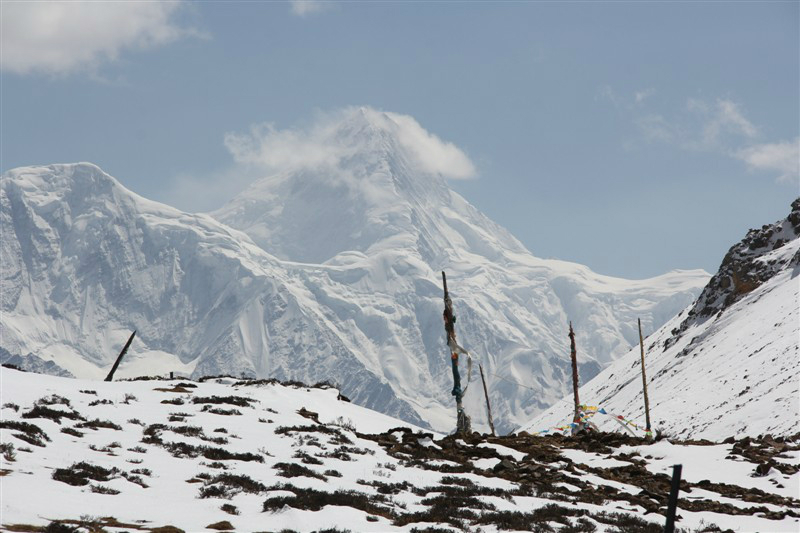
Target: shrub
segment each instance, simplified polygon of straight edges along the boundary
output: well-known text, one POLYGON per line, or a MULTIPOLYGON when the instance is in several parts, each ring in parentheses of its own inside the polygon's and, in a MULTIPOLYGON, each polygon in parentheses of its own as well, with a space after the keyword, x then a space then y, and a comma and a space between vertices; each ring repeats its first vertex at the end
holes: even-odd
POLYGON ((6 461, 10 462, 14 462, 16 459, 16 454, 14 451, 14 447, 12 443, 0 443, 0 453, 6 461))
POLYGON ((307 453, 298 450, 292 457, 300 459, 302 463, 306 464, 319 465, 323 464, 323 462, 315 457, 312 456, 307 453))
POLYGON ((81 486, 89 484, 89 480, 98 481, 108 481, 119 476, 120 471, 115 468, 108 469, 85 462, 74 463, 70 468, 59 469, 55 469, 52 475, 52 479, 74 486, 81 486))
POLYGON ((266 491, 266 486, 259 482, 245 475, 238 475, 223 473, 209 480, 208 484, 200 490, 200 498, 215 497, 223 497, 228 498, 235 494, 242 492, 254 494, 258 494, 266 491))
POLYGON ((167 428, 169 430, 175 433, 191 437, 198 437, 203 435, 203 429, 198 426, 188 426, 175 426, 167 428))
POLYGON ((201 411, 206 412, 213 414, 230 416, 235 415, 237 416, 243 414, 239 410, 235 409, 230 409, 214 408, 209 405, 205 405, 201 411))
POLYGON ((296 463, 285 463, 281 462, 274 465, 274 468, 279 470, 278 476, 290 478, 295 477, 301 477, 301 476, 314 478, 323 480, 327 479, 323 476, 306 467, 296 463))
POLYGON ((22 418, 28 419, 35 418, 44 418, 52 420, 59 424, 61 423, 61 419, 65 418, 73 420, 85 420, 85 418, 78 413, 73 411, 63 411, 50 408, 46 406, 51 404, 37 404, 27 412, 22 414, 22 418))
POLYGON ((123 403, 128 404, 132 401, 138 401, 137 397, 136 396, 132 394, 126 393, 123 400, 123 403))
POLYGON ((49 441, 51 440, 42 429, 34 424, 26 422, 14 421, 0 420, 0 428, 12 430, 20 432, 20 434, 12 434, 16 437, 30 444, 41 447, 45 446, 44 441, 49 441))
POLYGON ((90 406, 113 404, 113 402, 109 400, 105 399, 100 399, 93 401, 88 404, 90 406))
POLYGON ((192 403, 197 404, 228 404, 243 407, 249 407, 251 403, 255 402, 256 400, 250 398, 238 396, 231 396, 222 397, 218 396, 204 397, 195 397, 192 399, 192 403))
POLYGON ((91 491, 94 493, 104 494, 111 495, 117 495, 121 491, 100 485, 92 484, 91 487, 91 491))
POLYGON ((44 397, 37 400, 36 405, 54 405, 58 404, 62 405, 71 406, 70 401, 66 398, 56 394, 52 394, 51 396, 44 397))
POLYGON ((353 491, 340 490, 333 492, 325 492, 312 489, 305 489, 284 485, 279 485, 268 490, 287 490, 292 492, 293 496, 280 496, 269 498, 263 504, 263 511, 273 511, 281 509, 285 505, 301 510, 318 511, 327 505, 352 507, 368 514, 383 516, 389 518, 393 516, 390 509, 384 505, 386 498, 379 495, 369 495, 353 491))
POLYGON ((224 504, 221 506, 221 510, 229 514, 234 515, 239 515, 239 511, 238 510, 234 505, 230 504, 224 504))
POLYGON ((83 437, 84 435, 85 434, 73 428, 67 427, 61 428, 61 432, 67 434, 77 437, 83 437))
POLYGON ((163 400, 159 403, 165 404, 178 405, 182 405, 185 403, 184 400, 178 397, 175 397, 175 398, 167 400, 163 400))
POLYGON ((97 419, 94 420, 83 422, 76 425, 77 428, 86 428, 95 429, 104 428, 108 429, 121 430, 122 428, 118 425, 110 421, 97 419))

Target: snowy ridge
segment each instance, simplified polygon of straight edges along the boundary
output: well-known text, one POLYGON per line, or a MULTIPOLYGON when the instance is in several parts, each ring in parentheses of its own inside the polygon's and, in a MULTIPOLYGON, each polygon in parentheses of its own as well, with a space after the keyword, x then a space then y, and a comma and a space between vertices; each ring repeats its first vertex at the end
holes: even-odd
MULTIPOLYGON (((752 232, 727 254, 720 270, 711 280, 696 304, 685 310, 645 340, 649 401, 654 429, 683 438, 701 438, 720 440, 730 436, 787 435, 795 433, 800 425, 800 352, 798 346, 800 335, 800 223, 800 201, 794 201, 792 213, 787 219, 752 232), (731 272, 743 273, 735 282, 731 272)), ((645 426, 639 350, 637 346, 579 389, 581 401, 588 405, 596 405, 645 426)), ((559 425, 571 418, 571 398, 566 398, 524 426, 522 431, 535 432, 559 425)), ((602 429, 612 430, 615 425, 609 418, 598 415, 593 420, 602 429)))
MULTIPOLYGON (((458 340, 485 368, 497 426, 502 433, 520 425, 561 397, 569 370, 565 351, 568 320, 573 320, 584 357, 582 379, 588 379, 636 343, 635 320, 641 316, 646 332, 656 329, 692 301, 709 278, 704 271, 677 271, 646 280, 626 280, 600 275, 579 264, 534 258, 516 239, 451 190, 441 176, 426 171, 402 140, 404 134, 396 116, 359 108, 330 133, 337 157, 321 166, 293 169, 257 182, 213 216, 188 214, 134 195, 90 163, 20 168, 2 176, 2 273, 0 287, 2 345, 13 357, 31 354, 79 377, 103 377, 131 329, 139 331, 119 376, 164 374, 173 371, 194 376, 222 374, 334 382, 355 402, 419 425, 446 431, 453 428, 452 384, 442 325, 441 270, 447 271, 456 314, 458 340)), ((464 401, 477 429, 488 429, 482 398, 475 392, 464 401)))
POLYGON ((638 439, 616 435, 591 438, 486 437, 476 434, 460 439, 432 434, 348 402, 335 389, 222 377, 204 380, 145 380, 114 382, 59 378, 1 368, 2 402, 0 422, 0 530, 40 531, 59 522, 62 531, 186 531, 223 530, 250 531, 397 531, 566 531, 613 532, 658 531, 664 520, 671 464, 684 463, 677 525, 681 533, 724 531, 796 531, 800 521, 798 458, 800 438, 722 443, 665 441, 647 444, 638 439))

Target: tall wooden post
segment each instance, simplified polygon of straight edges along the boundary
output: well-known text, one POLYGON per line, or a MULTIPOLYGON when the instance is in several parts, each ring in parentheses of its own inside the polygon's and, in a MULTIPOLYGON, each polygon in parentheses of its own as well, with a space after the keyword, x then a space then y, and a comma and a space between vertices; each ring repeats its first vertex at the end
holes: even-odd
POLYGON ((647 436, 651 436, 651 426, 649 408, 649 401, 648 396, 646 375, 645 366, 645 358, 643 342, 643 338, 641 324, 641 320, 638 318, 638 325, 640 341, 641 363, 641 367, 643 387, 643 392, 645 408, 646 422, 646 432, 647 436))
POLYGON ((452 308, 452 302, 449 296, 445 272, 442 270, 442 276, 444 291, 444 303, 445 305, 443 315, 445 326, 447 342, 451 355, 451 366, 453 375, 454 385, 452 393, 456 400, 457 414, 457 433, 462 434, 471 433, 470 420, 464 411, 462 403, 463 394, 458 366, 458 346, 454 326, 456 318, 452 308))
POLYGON ((479 368, 484 391, 487 409, 487 413, 489 425, 492 433, 492 437, 496 435, 493 420, 490 403, 483 370, 482 365, 483 364, 479 364, 479 368))
POLYGON ((576 434, 580 429, 578 425, 581 419, 580 412, 580 404, 578 390, 578 375, 576 351, 575 335, 570 320, 569 327, 569 336, 571 343, 571 353, 572 375, 574 398, 574 413, 572 434, 576 434))
POLYGON ((131 344, 136 334, 136 329, 130 336, 128 340, 119 354, 112 368, 107 376, 104 381, 109 382, 113 380, 113 376, 127 351, 131 344))

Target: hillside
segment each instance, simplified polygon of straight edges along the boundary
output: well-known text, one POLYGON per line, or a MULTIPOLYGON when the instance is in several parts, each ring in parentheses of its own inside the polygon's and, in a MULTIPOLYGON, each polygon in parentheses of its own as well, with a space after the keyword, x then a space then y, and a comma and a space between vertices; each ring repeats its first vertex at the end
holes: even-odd
POLYGON ((663 524, 671 464, 684 464, 677 525, 683 532, 746 531, 796 531, 800 521, 798 458, 800 434, 790 439, 732 441, 728 443, 661 441, 650 444, 622 435, 589 436, 576 439, 553 437, 490 437, 474 434, 462 440, 430 433, 352 404, 330 387, 220 377, 203 380, 146 380, 109 382, 52 377, 1 368, 2 414, 0 421, 0 529, 6 531, 80 531, 194 531, 217 530, 258 531, 509 531, 658 532, 663 524))
MULTIPOLYGON (((800 204, 800 199, 793 201, 791 214, 785 219, 750 232, 726 254, 719 271, 713 276, 696 302, 645 340, 649 397, 654 428, 677 437, 721 440, 729 436, 788 435, 795 433, 800 425, 800 349, 797 344, 800 336, 800 204)), ((581 401, 644 425, 644 405, 642 391, 640 354, 638 346, 580 388, 581 401)), ((526 431, 535 432, 559 425, 570 418, 571 398, 566 398, 522 428, 526 431)), ((609 417, 597 416, 593 420, 609 430, 615 424, 609 417)))

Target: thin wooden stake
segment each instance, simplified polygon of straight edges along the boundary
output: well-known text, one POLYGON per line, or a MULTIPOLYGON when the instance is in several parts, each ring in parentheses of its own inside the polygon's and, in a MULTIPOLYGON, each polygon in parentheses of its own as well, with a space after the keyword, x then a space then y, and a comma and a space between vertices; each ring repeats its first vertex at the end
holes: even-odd
POLYGON ((649 408, 649 401, 648 396, 646 375, 645 366, 645 359, 641 321, 642 320, 638 319, 638 325, 640 341, 641 361, 641 366, 643 386, 643 391, 645 407, 646 421, 646 432, 648 436, 651 434, 651 426, 649 408))
POLYGON ((111 382, 113 379, 114 374, 131 344, 136 334, 136 329, 130 336, 128 340, 119 354, 112 368, 107 376, 104 381, 111 382))
POLYGON ((572 435, 576 434, 580 429, 578 425, 580 421, 580 404, 578 390, 578 375, 576 351, 575 335, 570 320, 569 327, 569 336, 571 343, 571 353, 572 375, 574 398, 574 414, 573 423, 575 424, 572 429, 572 435))
POLYGON ((489 425, 492 433, 492 436, 496 436, 495 429, 493 422, 491 407, 486 384, 483 371, 482 364, 479 364, 479 368, 483 386, 486 402, 488 418, 489 425))
POLYGON ((682 465, 678 464, 673 466, 673 473, 671 483, 671 489, 668 502, 668 506, 664 533, 674 533, 674 525, 681 477, 682 469, 682 465))

